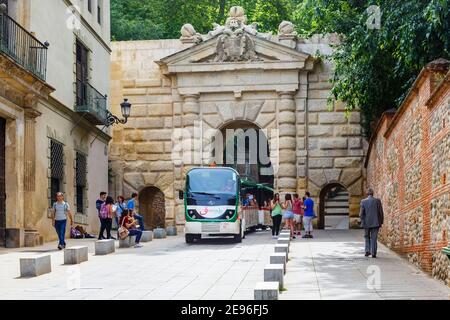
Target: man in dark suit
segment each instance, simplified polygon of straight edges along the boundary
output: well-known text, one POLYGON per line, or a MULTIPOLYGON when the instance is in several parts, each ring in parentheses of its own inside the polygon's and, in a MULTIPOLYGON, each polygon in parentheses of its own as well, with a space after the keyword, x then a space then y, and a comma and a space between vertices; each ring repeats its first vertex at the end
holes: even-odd
POLYGON ((362 200, 360 206, 360 211, 361 225, 365 232, 365 257, 372 255, 372 258, 376 258, 377 252, 377 238, 379 229, 382 225, 384 220, 384 215, 381 201, 373 196, 374 192, 370 187, 367 191, 367 198, 362 200))

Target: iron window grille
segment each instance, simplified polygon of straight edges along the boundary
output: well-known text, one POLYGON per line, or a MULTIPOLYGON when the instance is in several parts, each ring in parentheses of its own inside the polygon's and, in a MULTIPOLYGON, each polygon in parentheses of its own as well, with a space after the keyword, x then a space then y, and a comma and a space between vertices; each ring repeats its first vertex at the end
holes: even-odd
POLYGON ((51 203, 56 202, 56 193, 61 191, 63 182, 64 174, 64 155, 63 144, 60 143, 54 140, 51 140, 50 151, 50 160, 51 182, 51 203))
POLYGON ((81 153, 77 152, 76 155, 76 172, 75 177, 76 175, 76 203, 77 213, 85 213, 85 196, 87 171, 87 160, 85 155, 81 153))

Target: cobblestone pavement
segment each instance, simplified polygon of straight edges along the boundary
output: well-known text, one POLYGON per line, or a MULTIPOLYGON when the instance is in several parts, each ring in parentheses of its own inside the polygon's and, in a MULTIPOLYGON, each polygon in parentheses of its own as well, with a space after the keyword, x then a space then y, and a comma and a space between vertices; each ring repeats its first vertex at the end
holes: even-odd
POLYGON ((315 231, 315 239, 309 239, 293 240, 290 247, 290 260, 287 266, 287 273, 284 280, 286 290, 280 295, 280 299, 382 299, 450 299, 450 289, 441 282, 432 278, 415 267, 383 245, 379 243, 377 259, 364 257, 363 236, 363 230, 327 230, 325 231, 315 231), (379 282, 375 282, 379 273, 379 282))
MULTIPOLYGON (((156 239, 140 248, 119 249, 116 241, 116 252, 106 256, 94 256, 94 239, 68 240, 68 246, 85 245, 89 246, 89 260, 77 266, 63 265, 63 252, 54 249, 55 242, 42 247, 14 249, 0 249, 0 299, 193 299, 253 299, 253 289, 256 283, 263 280, 263 268, 268 263, 275 241, 267 230, 247 235, 241 244, 236 244, 230 239, 210 239, 191 245, 184 244, 184 236, 156 239), (52 255, 52 272, 35 278, 20 278, 19 258, 48 253, 52 255)), ((450 291, 446 286, 424 274, 380 244, 378 259, 364 258, 362 249, 363 239, 361 230, 345 231, 341 230, 331 231, 316 231, 316 238, 311 240, 297 239, 291 242, 290 260, 285 278, 285 290, 279 299, 448 299, 450 291), (367 279, 376 267, 380 267, 380 288, 368 288, 367 279)))

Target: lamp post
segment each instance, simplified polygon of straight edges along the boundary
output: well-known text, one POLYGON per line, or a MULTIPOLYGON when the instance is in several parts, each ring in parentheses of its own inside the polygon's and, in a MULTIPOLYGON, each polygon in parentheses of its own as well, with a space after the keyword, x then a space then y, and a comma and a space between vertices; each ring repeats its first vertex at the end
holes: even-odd
POLYGON ((108 127, 114 124, 125 124, 131 112, 131 104, 127 101, 129 100, 125 98, 123 102, 120 104, 121 108, 121 112, 124 119, 120 119, 109 111, 107 111, 107 114, 105 126, 108 127))

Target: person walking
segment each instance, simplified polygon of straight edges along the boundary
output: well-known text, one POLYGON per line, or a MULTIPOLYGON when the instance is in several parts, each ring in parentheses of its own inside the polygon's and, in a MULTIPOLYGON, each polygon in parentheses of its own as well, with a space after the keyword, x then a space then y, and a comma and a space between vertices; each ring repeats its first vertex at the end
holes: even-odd
POLYGON ((304 214, 302 206, 303 206, 303 200, 299 198, 299 194, 294 194, 293 205, 294 221, 293 219, 294 225, 294 233, 299 236, 301 236, 301 226, 303 219, 303 214, 304 214))
POLYGON ((133 214, 131 210, 124 210, 123 212, 121 222, 121 226, 122 226, 127 229, 129 233, 127 234, 130 236, 136 236, 135 241, 135 242, 134 248, 139 248, 143 246, 140 244, 140 240, 142 236, 142 230, 141 230, 136 227, 139 222, 137 219, 135 219, 133 214))
POLYGON ((366 190, 367 198, 362 200, 360 205, 360 209, 361 227, 364 228, 365 246, 365 257, 372 255, 372 258, 376 258, 377 254, 377 240, 379 228, 383 225, 384 219, 384 214, 382 206, 381 200, 373 196, 374 194, 373 189, 370 188, 366 190))
POLYGON ((285 224, 288 229, 290 230, 290 234, 291 238, 295 239, 296 238, 294 232, 294 224, 293 219, 294 221, 293 205, 292 198, 291 194, 286 194, 284 203, 282 205, 282 209, 284 209, 284 213, 283 216, 285 220, 285 224))
POLYGON ((67 221, 69 217, 71 227, 73 224, 73 220, 69 204, 64 200, 64 196, 62 192, 57 192, 56 197, 57 201, 53 203, 52 210, 52 224, 54 227, 58 236, 58 249, 61 250, 66 247, 65 236, 67 221))
POLYGON ((137 213, 136 208, 136 203, 138 195, 137 193, 132 193, 131 198, 127 203, 127 209, 132 212, 134 219, 138 220, 139 224, 139 229, 142 231, 144 231, 144 224, 143 217, 137 213))
POLYGON ((314 210, 314 202, 311 197, 309 192, 305 192, 305 199, 303 203, 304 214, 303 221, 304 226, 305 234, 302 238, 313 238, 312 232, 313 230, 312 220, 316 217, 314 210))
POLYGON ((105 203, 101 205, 100 211, 101 225, 100 230, 100 234, 101 236, 106 229, 107 236, 107 239, 111 239, 112 220, 114 216, 113 208, 114 202, 113 198, 109 196, 107 196, 105 203))
POLYGON ((273 224, 272 231, 272 238, 276 238, 279 234, 281 224, 282 216, 282 209, 280 201, 279 195, 278 193, 274 195, 274 199, 273 200, 272 199, 270 204, 271 214, 273 224))
MULTIPOLYGON (((100 211, 101 207, 105 202, 107 197, 107 193, 103 191, 101 192, 100 193, 99 197, 96 201, 96 208, 98 212, 98 216, 100 221, 100 226, 102 223, 102 219, 100 216, 100 211)), ((105 238, 103 234, 104 233, 100 233, 98 239, 99 240, 101 240, 105 238)))

